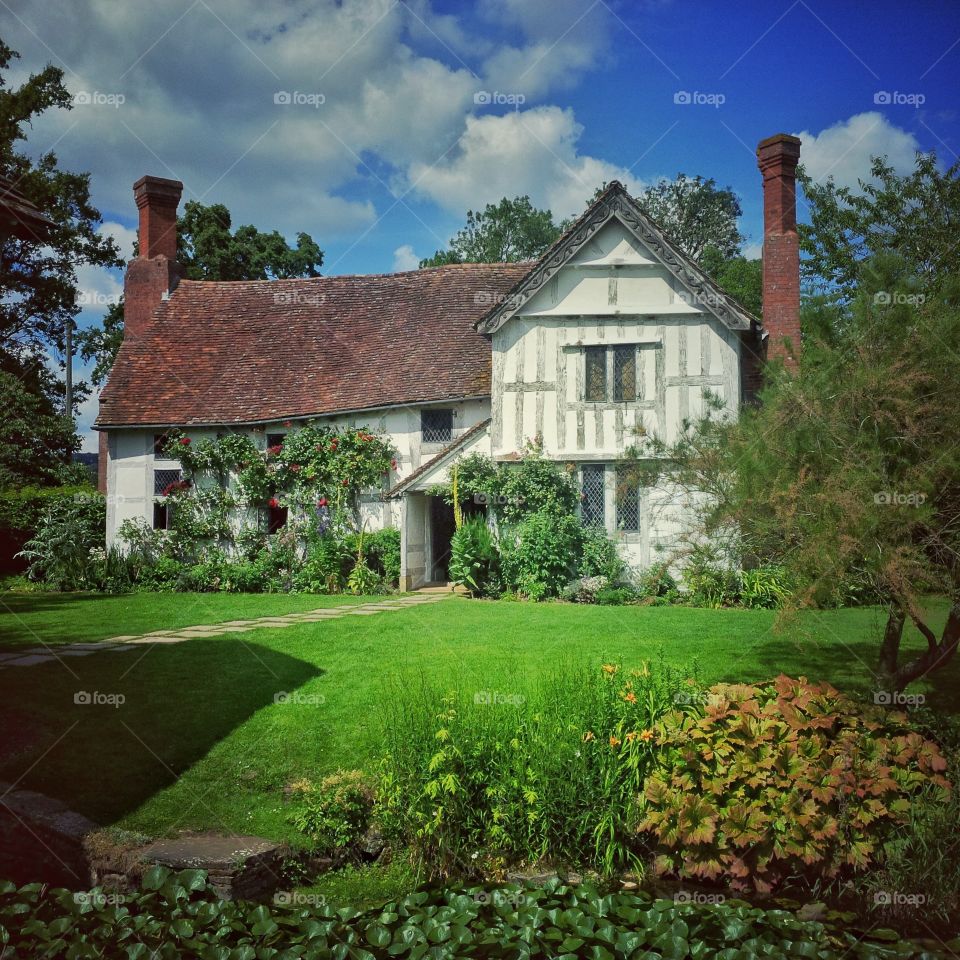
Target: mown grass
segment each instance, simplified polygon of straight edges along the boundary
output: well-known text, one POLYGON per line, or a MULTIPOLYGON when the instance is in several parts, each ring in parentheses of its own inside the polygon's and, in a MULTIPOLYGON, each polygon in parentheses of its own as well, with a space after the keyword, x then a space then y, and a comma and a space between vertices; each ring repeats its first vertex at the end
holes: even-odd
MULTIPOLYGON (((464 690, 520 693, 561 664, 621 661, 627 667, 659 656, 679 666, 697 658, 703 681, 759 680, 782 672, 827 680, 856 695, 872 697, 880 612, 866 608, 807 614, 787 633, 774 631, 774 614, 762 611, 520 604, 449 598, 440 603, 393 612, 145 647, 131 653, 104 653, 31 667, 0 669, 1 779, 57 796, 96 821, 163 835, 189 828, 247 832, 274 838, 293 838, 284 786, 298 777, 317 779, 339 768, 372 768, 379 753, 386 700, 426 681, 464 690), (120 706, 75 704, 77 692, 123 695, 120 706)), ((62 642, 68 629, 80 640, 202 622, 200 603, 211 621, 311 608, 344 598, 144 595, 125 598, 19 596, 13 613, 0 613, 0 631, 16 634, 29 622, 33 641, 62 642)), ((930 683, 911 688, 945 710, 960 711, 960 662, 955 662, 930 683)), ((920 648, 923 640, 913 631, 906 638, 907 651, 920 648)), ((945 605, 936 603, 936 620, 943 621, 945 605)))

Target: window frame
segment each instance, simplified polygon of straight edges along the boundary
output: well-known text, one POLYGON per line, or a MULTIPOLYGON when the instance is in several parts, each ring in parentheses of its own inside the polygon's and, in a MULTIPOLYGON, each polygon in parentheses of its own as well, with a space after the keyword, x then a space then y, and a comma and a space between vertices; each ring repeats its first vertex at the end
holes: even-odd
POLYGON ((592 345, 585 347, 583 351, 584 363, 584 401, 590 403, 607 403, 609 398, 609 386, 607 372, 607 345, 592 345), (601 362, 599 366, 602 373, 602 397, 591 396, 591 358, 599 357, 601 362))
POLYGON ((606 463, 583 463, 580 468, 580 480, 579 484, 580 500, 580 514, 582 525, 606 531, 607 516, 606 497, 606 463), (599 517, 590 516, 593 510, 592 504, 588 510, 589 496, 587 489, 587 474, 599 478, 599 517))
POLYGON ((441 407, 437 408, 429 407, 421 409, 421 422, 420 426, 421 442, 425 444, 439 444, 444 445, 453 442, 455 411, 452 407, 441 407), (449 415, 449 427, 448 432, 442 427, 428 427, 426 421, 429 416, 444 415, 449 415), (431 436, 438 434, 449 433, 445 438, 436 439, 428 438, 428 431, 431 436))
POLYGON ((618 532, 630 535, 637 535, 641 533, 642 527, 642 517, 641 508, 642 504, 640 479, 632 465, 628 464, 616 464, 615 469, 615 490, 614 503, 616 526, 618 532), (633 500, 636 513, 636 526, 624 526, 622 521, 624 494, 631 496, 633 500))
POLYGON ((638 370, 636 345, 630 344, 622 344, 612 346, 613 358, 613 373, 612 398, 614 403, 630 403, 637 400, 637 378, 638 370), (624 394, 620 372, 623 368, 618 366, 618 358, 626 356, 629 361, 629 366, 632 370, 632 386, 629 396, 624 394))

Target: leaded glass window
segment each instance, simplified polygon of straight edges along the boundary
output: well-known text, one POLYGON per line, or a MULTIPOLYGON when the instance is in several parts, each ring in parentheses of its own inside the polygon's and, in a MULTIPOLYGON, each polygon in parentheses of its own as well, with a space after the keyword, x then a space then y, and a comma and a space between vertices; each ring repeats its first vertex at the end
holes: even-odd
POLYGON ((421 411, 422 442, 427 443, 450 443, 452 439, 453 421, 453 409, 426 409, 421 411))
POLYGON ((581 515, 584 525, 605 528, 605 498, 604 483, 605 469, 602 465, 583 465, 581 473, 581 515))
POLYGON ((606 365, 606 347, 587 347, 585 351, 586 378, 585 397, 586 401, 595 402, 604 402, 607 398, 606 365))
POLYGON ((170 486, 174 484, 179 483, 182 479, 182 471, 178 469, 154 470, 154 496, 165 496, 170 486))
POLYGON ((619 466, 617 470, 616 502, 617 508, 617 528, 627 532, 640 532, 640 499, 639 480, 636 470, 628 466, 619 466))
POLYGON ((636 399, 636 348, 632 346, 614 347, 614 400, 620 402, 625 401, 629 402, 636 399))

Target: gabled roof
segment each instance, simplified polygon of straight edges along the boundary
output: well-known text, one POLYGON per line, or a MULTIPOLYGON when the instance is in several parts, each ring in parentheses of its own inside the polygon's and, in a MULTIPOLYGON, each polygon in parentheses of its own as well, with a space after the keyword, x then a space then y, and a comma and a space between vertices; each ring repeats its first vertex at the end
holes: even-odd
POLYGON ((484 334, 491 334, 517 313, 601 229, 614 218, 618 219, 685 288, 693 292, 704 311, 712 314, 734 331, 760 328, 760 321, 735 300, 727 294, 644 213, 637 202, 619 181, 612 181, 579 218, 545 252, 537 262, 477 324, 477 329, 484 334))
POLYGON ((491 358, 489 342, 475 330, 475 322, 532 266, 528 264, 462 264, 391 274, 243 282, 181 281, 167 300, 158 305, 143 335, 125 339, 101 398, 97 426, 238 425, 483 396, 490 394, 491 358))
POLYGON ((384 500, 394 498, 405 491, 426 475, 448 460, 455 454, 467 447, 473 440, 483 434, 491 424, 491 418, 487 418, 467 430, 435 456, 427 461, 383 495, 384 500))

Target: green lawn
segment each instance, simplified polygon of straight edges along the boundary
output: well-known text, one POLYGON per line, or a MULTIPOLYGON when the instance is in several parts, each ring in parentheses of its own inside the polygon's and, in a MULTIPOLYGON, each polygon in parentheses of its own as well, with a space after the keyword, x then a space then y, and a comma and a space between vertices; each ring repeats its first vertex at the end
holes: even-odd
POLYGON ((115 596, 96 594, 11 593, 0 593, 0 649, 18 646, 35 646, 99 640, 118 635, 136 635, 155 630, 290 613, 348 603, 370 601, 369 597, 268 594, 164 593, 143 593, 115 596))
MULTIPOLYGON (((759 611, 587 606, 472 601, 454 597, 435 604, 393 612, 141 648, 131 653, 104 653, 31 667, 0 669, 0 723, 4 732, 0 779, 55 795, 102 824, 116 823, 153 834, 201 827, 290 838, 283 786, 296 777, 317 778, 336 769, 368 766, 377 754, 384 699, 425 678, 466 690, 517 693, 561 663, 621 660, 628 666, 659 655, 680 666, 696 657, 705 680, 756 680, 783 672, 830 680, 843 689, 870 696, 880 612, 866 608, 806 615, 791 635, 773 633, 774 614, 759 611), (79 691, 124 695, 122 706, 74 705, 79 691), (298 702, 276 703, 281 693, 298 693, 298 702)), ((0 597, 0 627, 5 636, 19 639, 27 627, 42 640, 87 639, 203 621, 296 610, 342 600, 307 597, 144 595, 124 598, 54 597, 41 594, 0 597)), ((930 685, 910 688, 946 709, 960 710, 960 663, 955 662, 930 685)), ((911 632, 906 645, 915 648, 923 641, 911 632)))

